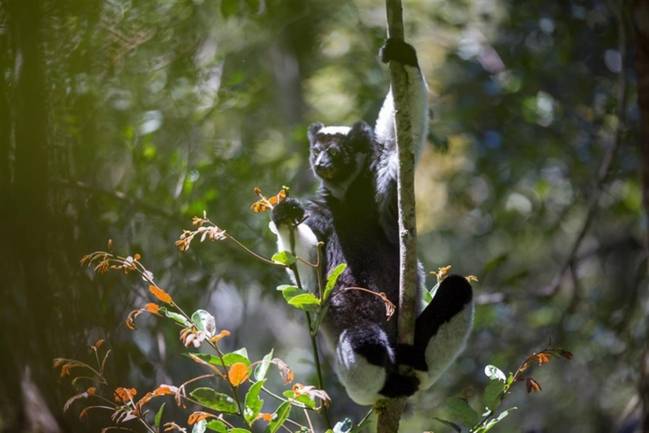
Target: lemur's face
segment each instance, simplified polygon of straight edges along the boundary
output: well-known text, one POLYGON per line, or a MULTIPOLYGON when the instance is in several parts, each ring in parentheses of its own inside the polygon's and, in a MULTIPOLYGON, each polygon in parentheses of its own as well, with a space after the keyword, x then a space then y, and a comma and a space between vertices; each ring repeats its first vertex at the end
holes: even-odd
POLYGON ((359 133, 361 128, 360 123, 351 128, 342 126, 330 126, 326 127, 321 124, 314 124, 309 127, 310 161, 312 169, 315 175, 327 183, 335 185, 344 182, 358 173, 358 165, 363 163, 370 151, 371 141, 371 135, 359 133))

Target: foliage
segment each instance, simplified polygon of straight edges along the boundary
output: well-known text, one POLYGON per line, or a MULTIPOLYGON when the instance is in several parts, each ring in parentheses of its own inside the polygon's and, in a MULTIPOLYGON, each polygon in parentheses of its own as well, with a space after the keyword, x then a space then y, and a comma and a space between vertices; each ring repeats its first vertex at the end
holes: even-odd
MULTIPOLYGON (((61 377, 73 375, 72 384, 76 386, 85 385, 86 389, 68 399, 64 405, 64 412, 77 400, 90 400, 78 416, 83 419, 90 411, 103 410, 111 412, 110 419, 114 424, 103 429, 105 431, 125 429, 132 431, 139 423, 149 432, 181 432, 204 433, 207 429, 219 432, 236 433, 250 432, 256 422, 260 420, 266 423, 266 433, 275 433, 282 427, 290 431, 296 428, 301 432, 317 433, 308 412, 321 413, 329 427, 327 433, 360 431, 372 410, 355 426, 348 418, 331 427, 326 408, 332 401, 324 389, 316 338, 337 280, 347 267, 343 262, 328 273, 324 287, 320 284, 315 293, 306 291, 301 285, 297 265, 298 261, 321 271, 322 261, 319 253, 317 263, 311 263, 291 251, 280 251, 268 259, 248 248, 227 231, 216 226, 203 211, 203 216, 192 218, 193 230, 183 230, 175 246, 186 253, 195 239, 201 242, 230 240, 252 257, 273 266, 281 266, 294 273, 296 285, 283 284, 277 288, 288 305, 305 313, 308 333, 311 337, 314 364, 317 370, 319 387, 297 383, 279 392, 269 390, 266 385, 269 366, 276 365, 286 387, 294 381, 294 374, 285 361, 273 356, 273 350, 257 361, 250 360, 246 347, 230 352, 224 352, 219 344, 232 334, 226 329, 217 332, 215 317, 201 308, 190 314, 185 312, 168 292, 159 286, 152 272, 143 265, 140 253, 123 257, 108 251, 97 251, 82 257, 81 263, 100 273, 112 271, 137 274, 147 285, 149 294, 155 301, 131 311, 126 320, 126 326, 134 331, 137 317, 144 313, 164 318, 180 328, 179 338, 183 345, 199 351, 187 353, 188 357, 209 372, 184 381, 179 386, 163 384, 137 398, 138 389, 111 386, 104 373, 111 350, 99 351, 105 342, 101 339, 91 346, 97 366, 73 359, 55 358, 54 367, 59 368, 61 377), (171 396, 179 408, 193 407, 184 427, 172 420, 163 423, 165 402, 155 411, 149 405, 155 398, 171 396), (263 412, 265 403, 261 393, 280 401, 272 412, 263 412), (304 418, 302 422, 290 417, 293 409, 303 410, 304 418), (220 392, 218 384, 228 384, 228 393, 220 392), (212 353, 200 351, 202 346, 210 347, 212 353), (283 426, 290 422, 291 429, 283 426)), ((534 360, 541 365, 549 362, 552 356, 572 357, 571 353, 558 349, 547 348, 528 357, 515 372, 506 377, 497 367, 490 365, 484 369, 491 382, 486 387, 483 403, 485 410, 481 417, 464 399, 454 398, 447 401, 446 406, 452 421, 437 419, 461 431, 456 422, 465 424, 471 433, 486 433, 516 408, 496 412, 515 383, 525 381, 529 392, 541 390, 540 383, 524 374, 534 360)), ((254 192, 261 198, 250 207, 254 213, 265 213, 287 197, 288 188, 283 187, 281 192, 269 199, 265 198, 258 187, 254 192)), ((385 302, 387 320, 391 318, 395 308, 384 293, 376 293, 362 287, 350 287, 343 290, 356 290, 371 296, 377 296, 385 302)), ((451 266, 444 266, 435 273, 439 283, 427 295, 432 298, 437 287, 449 273, 451 266)), ((301 221, 295 221, 294 231, 301 221)), ((475 275, 466 279, 477 280, 475 275)))
MULTIPOLYGON (((272 340, 275 356, 287 360, 306 383, 317 383, 314 364, 303 362, 310 339, 300 324, 305 313, 287 308, 274 290, 283 267, 250 260, 227 239, 223 248, 206 248, 181 254, 169 247, 182 223, 205 209, 243 243, 271 258, 273 247, 263 219, 240 211, 249 205, 249 189, 289 184, 295 197, 308 196, 316 186, 307 176, 305 129, 311 121, 342 124, 374 119, 389 82, 375 55, 385 35, 383 2, 323 0, 274 2, 177 0, 142 2, 122 0, 29 0, 0 2, 0 220, 6 236, 0 248, 3 302, 0 309, 5 329, 0 345, 3 354, 0 401, 0 423, 10 431, 25 430, 22 384, 28 364, 32 380, 47 407, 38 407, 39 415, 50 412, 63 430, 96 432, 100 423, 60 414, 65 401, 50 368, 50 359, 63 353, 74 355, 101 338, 111 341, 112 350, 105 374, 112 384, 129 384, 139 390, 154 389, 164 377, 193 377, 199 364, 172 355, 183 351, 177 332, 158 321, 140 320, 133 336, 121 325, 125 306, 146 306, 148 291, 117 290, 130 283, 114 274, 97 278, 77 266, 79 256, 112 238, 122 251, 145 251, 160 283, 179 305, 201 306, 214 316, 217 329, 230 329, 234 337, 221 340, 224 353, 233 353, 244 340, 250 353, 266 353, 272 340), (18 15, 12 5, 22 5, 27 13, 18 15)), ((574 362, 553 365, 554 374, 538 373, 544 391, 529 405, 525 393, 513 390, 507 402, 523 409, 511 413, 497 431, 585 430, 602 433, 635 425, 638 358, 649 337, 641 191, 639 180, 638 126, 631 38, 622 39, 616 12, 629 2, 568 0, 562 2, 495 0, 408 0, 404 15, 407 39, 417 48, 431 91, 432 116, 428 147, 421 152, 416 181, 419 256, 428 271, 452 262, 457 273, 479 275, 475 329, 464 354, 434 389, 416 398, 403 430, 424 432, 447 394, 471 397, 486 364, 514 365, 519 357, 549 340, 576 353, 574 362), (589 215, 591 221, 574 255, 570 252, 589 215), (616 147, 603 183, 598 180, 603 163, 616 147), (620 99, 622 78, 626 78, 627 101, 620 99)), ((351 405, 341 387, 331 380, 326 390, 346 413, 332 407, 332 419, 360 419, 366 412, 351 405)), ((322 364, 324 377, 332 376, 329 365, 322 364)))

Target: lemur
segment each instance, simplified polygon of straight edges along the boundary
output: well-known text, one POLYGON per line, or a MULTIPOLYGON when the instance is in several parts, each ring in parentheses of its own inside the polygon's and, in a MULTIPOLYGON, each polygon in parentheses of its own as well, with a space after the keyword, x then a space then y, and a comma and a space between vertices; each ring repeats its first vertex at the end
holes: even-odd
MULTIPOLYGON (((277 236, 278 250, 293 250, 299 256, 311 261, 315 260, 318 240, 324 242, 324 275, 341 263, 347 263, 347 268, 338 281, 330 299, 330 307, 323 324, 325 333, 336 352, 335 370, 351 399, 360 405, 370 405, 380 399, 408 396, 431 386, 463 350, 472 325, 473 315, 472 288, 465 278, 453 274, 442 281, 433 299, 416 318, 414 345, 397 345, 397 319, 387 320, 383 303, 380 298, 353 288, 358 287, 384 293, 393 304, 398 305, 399 291, 399 254, 397 208, 397 178, 398 160, 395 138, 393 97, 390 89, 385 99, 373 130, 366 122, 358 122, 351 126, 325 126, 319 122, 308 127, 311 169, 321 183, 317 197, 303 204, 291 197, 273 208, 270 227, 277 236)), ((401 40, 389 38, 381 51, 382 62, 397 61, 405 66, 408 82, 408 101, 412 123, 413 141, 418 154, 426 138, 428 112, 426 84, 419 68, 415 48, 401 40)), ((307 266, 298 266, 298 272, 306 289, 315 289, 318 276, 307 266)), ((419 286, 423 285, 424 279, 420 266, 419 286)))

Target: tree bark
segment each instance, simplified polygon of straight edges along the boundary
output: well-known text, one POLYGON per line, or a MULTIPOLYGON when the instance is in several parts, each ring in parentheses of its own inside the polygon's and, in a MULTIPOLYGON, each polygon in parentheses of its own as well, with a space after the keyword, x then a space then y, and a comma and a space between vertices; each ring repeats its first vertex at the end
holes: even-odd
MULTIPOLYGON (((399 159, 398 180, 398 214, 400 250, 400 290, 398 316, 398 341, 403 344, 412 344, 414 339, 414 328, 416 316, 417 291, 416 286, 417 276, 416 229, 414 183, 414 165, 415 161, 412 136, 411 116, 407 99, 407 75, 404 66, 396 62, 390 62, 390 74, 395 113, 395 136, 399 159)), ((399 423, 405 404, 405 399, 390 400, 379 409, 377 429, 378 433, 396 433, 399 429, 399 423)), ((404 35, 401 0, 386 0, 387 26, 389 37, 404 40, 404 35)))

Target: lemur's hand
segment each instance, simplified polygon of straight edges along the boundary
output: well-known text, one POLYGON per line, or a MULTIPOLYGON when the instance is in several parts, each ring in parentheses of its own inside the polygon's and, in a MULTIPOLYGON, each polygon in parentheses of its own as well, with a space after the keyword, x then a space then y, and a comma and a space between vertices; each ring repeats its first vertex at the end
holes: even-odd
POLYGON ((402 39, 388 38, 379 52, 380 57, 382 62, 387 63, 391 61, 396 61, 405 65, 416 67, 418 67, 417 55, 414 47, 407 43, 402 39))
POLYGON ((284 226, 289 226, 294 227, 303 221, 305 216, 305 210, 301 203, 297 199, 291 198, 286 198, 285 200, 274 206, 271 212, 271 218, 277 227, 284 226))

